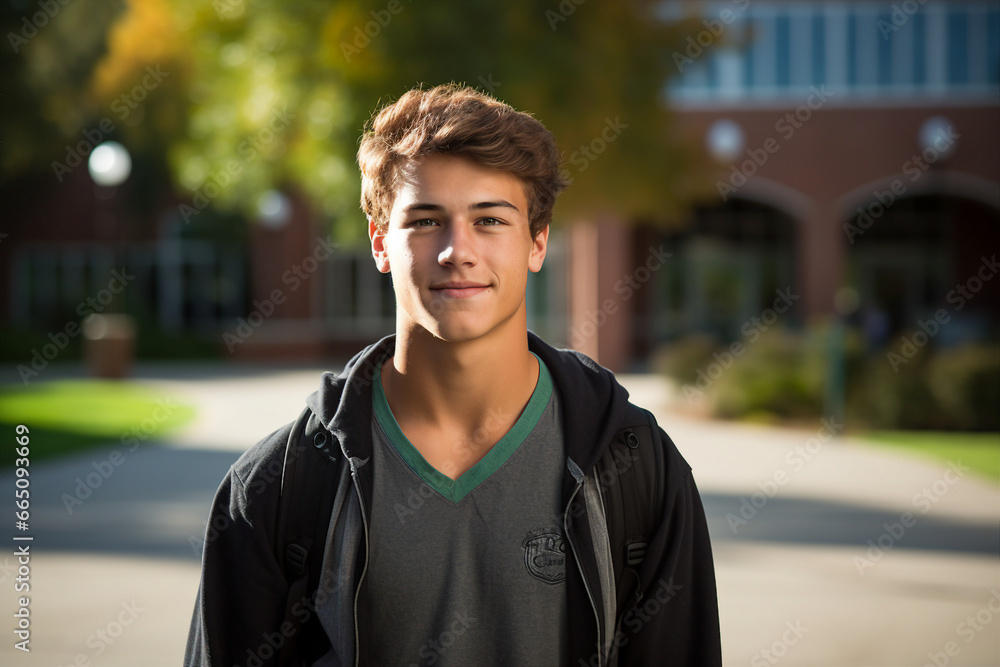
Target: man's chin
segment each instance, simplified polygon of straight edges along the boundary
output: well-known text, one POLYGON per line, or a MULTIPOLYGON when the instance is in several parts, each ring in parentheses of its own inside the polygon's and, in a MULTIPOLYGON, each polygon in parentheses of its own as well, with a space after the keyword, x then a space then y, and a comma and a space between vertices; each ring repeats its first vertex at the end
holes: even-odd
POLYGON ((457 321, 450 318, 446 321, 438 320, 429 323, 422 328, 435 339, 444 342, 455 344, 469 342, 488 336, 495 328, 481 322, 463 321, 457 321))

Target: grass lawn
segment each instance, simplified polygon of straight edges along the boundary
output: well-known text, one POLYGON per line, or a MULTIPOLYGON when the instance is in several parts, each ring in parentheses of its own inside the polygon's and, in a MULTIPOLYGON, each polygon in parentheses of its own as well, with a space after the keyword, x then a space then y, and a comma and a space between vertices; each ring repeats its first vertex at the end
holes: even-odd
POLYGON ((995 483, 1000 483, 1000 434, 994 433, 901 431, 875 431, 856 435, 860 438, 881 445, 905 449, 921 455, 945 462, 959 460, 964 464, 969 466, 976 472, 987 477, 995 483))
POLYGON ((146 387, 129 382, 93 380, 42 382, 28 387, 10 386, 0 387, 0 423, 6 442, 0 449, 0 466, 10 466, 15 460, 14 426, 24 423, 30 430, 30 461, 35 461, 84 450, 99 445, 119 444, 129 447, 145 442, 186 423, 194 417, 194 408, 146 387))

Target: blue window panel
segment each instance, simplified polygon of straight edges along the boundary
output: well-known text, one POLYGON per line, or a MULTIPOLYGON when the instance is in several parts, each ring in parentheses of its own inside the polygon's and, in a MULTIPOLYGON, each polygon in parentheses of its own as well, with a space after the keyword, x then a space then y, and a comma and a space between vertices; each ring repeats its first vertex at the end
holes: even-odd
POLYGON ((719 60, 716 56, 715 52, 702 57, 707 58, 706 69, 705 87, 713 91, 719 90, 720 85, 719 66, 719 60))
POLYGON ((814 84, 821 85, 826 82, 826 26, 824 18, 822 14, 815 14, 812 20, 812 79, 814 84))
POLYGON ((775 83, 780 88, 786 88, 790 85, 791 75, 791 58, 790 53, 791 49, 790 18, 785 14, 778 14, 775 21, 776 60, 775 65, 776 70, 775 77, 775 83))
POLYGON ((755 69, 755 54, 754 43, 755 39, 753 23, 748 21, 747 26, 747 32, 743 35, 746 41, 743 54, 743 74, 745 87, 748 91, 753 88, 755 84, 754 67, 755 69))
POLYGON ((857 69, 858 65, 857 50, 858 46, 857 31, 857 17, 854 13, 850 13, 847 18, 847 84, 849 88, 856 87, 858 82, 858 73, 857 69))
MULTIPOLYGON (((892 77, 893 64, 892 41, 893 33, 889 33, 889 39, 884 38, 881 31, 879 31, 877 51, 877 82, 880 87, 887 87, 893 84, 892 77)), ((887 12, 878 16, 876 26, 887 24, 892 25, 892 19, 891 14, 887 12)))
POLYGON ((1000 85, 1000 12, 996 11, 990 11, 987 15, 987 55, 988 59, 987 74, 987 83, 994 85, 1000 85))
POLYGON ((919 12, 909 18, 913 23, 913 54, 914 64, 913 73, 914 79, 913 81, 914 85, 919 87, 927 84, 927 23, 925 15, 919 12))
POLYGON ((968 83, 969 64, 968 59, 969 42, 968 27, 968 13, 964 11, 953 10, 948 12, 946 21, 947 29, 947 80, 950 85, 963 84, 968 83))

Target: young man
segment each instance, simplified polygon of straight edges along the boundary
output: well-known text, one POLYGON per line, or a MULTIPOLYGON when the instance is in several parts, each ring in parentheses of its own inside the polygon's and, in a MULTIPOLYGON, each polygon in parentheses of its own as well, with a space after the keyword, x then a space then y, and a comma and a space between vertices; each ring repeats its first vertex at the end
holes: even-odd
POLYGON ((566 184, 553 136, 537 120, 474 90, 451 85, 409 92, 375 116, 361 143, 362 207, 368 218, 372 251, 378 270, 392 275, 397 305, 397 332, 363 351, 338 375, 328 373, 308 403, 331 440, 330 478, 335 493, 322 551, 322 577, 300 612, 302 628, 289 624, 290 585, 282 565, 278 485, 291 425, 279 430, 251 449, 234 465, 218 493, 205 544, 202 581, 188 644, 187 665, 258 665, 279 664, 521 666, 578 665, 667 665, 707 667, 721 664, 718 612, 711 550, 702 505, 687 464, 649 413, 633 405, 612 374, 580 353, 554 349, 527 330, 525 301, 527 274, 543 267, 554 198, 566 184))

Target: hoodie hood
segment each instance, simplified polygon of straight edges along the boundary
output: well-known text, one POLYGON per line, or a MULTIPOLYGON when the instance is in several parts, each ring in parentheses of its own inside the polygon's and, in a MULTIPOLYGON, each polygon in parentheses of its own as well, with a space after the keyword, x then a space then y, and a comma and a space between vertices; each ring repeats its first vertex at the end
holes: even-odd
MULTIPOLYGON (((554 348, 530 331, 527 335, 529 348, 546 364, 563 405, 563 431, 567 456, 586 474, 592 469, 613 437, 628 408, 628 391, 617 382, 612 373, 582 353, 554 348)), ((364 349, 349 361, 341 373, 323 373, 320 389, 308 397, 307 403, 326 428, 339 442, 344 456, 365 462, 370 456, 372 448, 370 422, 372 411, 372 389, 374 374, 381 358, 394 354, 395 338, 393 334, 364 349)))

